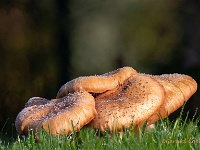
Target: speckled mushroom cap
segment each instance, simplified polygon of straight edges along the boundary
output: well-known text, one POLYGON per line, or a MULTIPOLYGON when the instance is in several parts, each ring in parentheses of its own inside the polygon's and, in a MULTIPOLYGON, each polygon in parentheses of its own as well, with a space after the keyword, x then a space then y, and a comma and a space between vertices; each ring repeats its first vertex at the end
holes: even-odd
MULTIPOLYGON (((54 99, 47 102, 45 99, 43 104, 37 102, 39 101, 35 99, 35 97, 33 102, 27 102, 29 103, 18 115, 15 123, 17 131, 21 134, 25 134, 27 135, 29 131, 31 128, 36 135, 38 131, 40 131, 42 127, 43 127, 46 132, 56 135, 57 134, 68 134, 72 132, 73 130, 72 125, 73 123, 74 129, 75 131, 79 131, 81 127, 88 123, 93 119, 96 114, 95 106, 95 102, 93 96, 90 94, 86 92, 74 92, 76 93, 72 93, 67 96, 60 99, 54 99), (36 104, 34 106, 34 102, 35 100, 36 104)), ((41 102, 41 99, 38 100, 41 102)))
POLYGON ((118 131, 122 130, 122 128, 129 128, 132 124, 137 125, 143 124, 144 122, 158 110, 163 103, 165 98, 164 88, 156 81, 152 78, 141 74, 136 75, 132 76, 125 81, 121 86, 114 90, 103 93, 96 97, 96 102, 95 107, 97 111, 97 114, 90 124, 95 128, 99 128, 102 131, 108 129, 112 132, 117 130, 118 131))
POLYGON ((37 106, 46 104, 50 101, 49 100, 44 98, 38 97, 32 97, 32 99, 31 97, 25 105, 25 108, 28 107, 36 105, 39 105, 37 106))
POLYGON ((182 106, 196 91, 197 89, 197 84, 195 80, 191 77, 186 75, 180 74, 164 74, 166 75, 154 76, 150 76, 154 79, 161 84, 164 88, 166 93, 166 97, 165 101, 160 109, 156 112, 148 119, 148 123, 149 125, 154 123, 160 119, 160 117, 163 118, 165 118, 172 113, 182 106))
POLYGON ((78 92, 81 91, 85 91, 91 93, 101 93, 105 92, 109 90, 112 90, 120 86, 126 80, 131 76, 137 74, 137 71, 130 67, 124 67, 116 70, 102 75, 94 76, 80 77, 70 81, 63 85, 59 90, 57 96, 57 98, 60 98, 74 92, 74 91, 78 92))

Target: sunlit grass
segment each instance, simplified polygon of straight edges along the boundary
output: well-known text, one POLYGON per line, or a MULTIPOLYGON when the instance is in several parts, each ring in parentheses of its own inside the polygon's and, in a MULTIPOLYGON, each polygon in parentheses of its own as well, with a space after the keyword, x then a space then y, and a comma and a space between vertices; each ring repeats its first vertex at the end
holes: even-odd
POLYGON ((199 118, 195 119, 194 118, 188 119, 187 116, 184 120, 179 117, 176 121, 172 122, 167 119, 161 120, 155 124, 155 128, 148 130, 144 130, 144 128, 139 129, 138 133, 133 132, 134 127, 132 127, 123 131, 122 137, 117 133, 111 134, 107 131, 100 133, 99 131, 89 128, 83 128, 80 132, 71 134, 72 135, 52 136, 48 135, 46 132, 42 131, 39 133, 40 141, 41 142, 37 142, 34 137, 30 133, 28 137, 23 136, 19 136, 7 142, 3 141, 3 136, 0 137, 0 149, 26 150, 29 149, 33 150, 38 149, 54 149, 58 150, 61 149, 74 150, 81 149, 86 150, 84 149, 91 150, 103 150, 114 149, 118 150, 129 149, 170 149, 168 150, 175 149, 200 149, 200 134, 198 126, 199 118))

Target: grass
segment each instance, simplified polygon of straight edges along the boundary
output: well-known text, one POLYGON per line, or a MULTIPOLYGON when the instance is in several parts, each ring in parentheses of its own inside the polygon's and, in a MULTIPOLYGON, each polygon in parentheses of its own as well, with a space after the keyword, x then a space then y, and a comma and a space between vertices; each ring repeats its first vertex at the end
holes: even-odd
POLYGON ((69 135, 55 136, 51 136, 47 134, 43 131, 40 132, 40 142, 36 142, 34 136, 30 134, 26 137, 22 136, 22 137, 13 138, 7 142, 4 141, 1 132, 0 139, 0 150, 6 149, 17 150, 26 150, 28 149, 33 150, 40 149, 42 150, 47 149, 51 149, 62 150, 60 149, 69 150, 111 150, 123 150, 136 149, 140 150, 147 149, 153 150, 157 149, 172 150, 170 149, 193 150, 200 149, 200 133, 198 125, 200 118, 195 119, 193 118, 189 119, 186 117, 183 121, 180 116, 176 121, 172 122, 167 119, 161 120, 155 124, 155 129, 145 131, 144 128, 139 129, 138 133, 133 132, 134 128, 132 127, 124 131, 121 139, 119 133, 111 134, 107 131, 100 133, 99 131, 89 128, 83 128, 80 132, 69 135))

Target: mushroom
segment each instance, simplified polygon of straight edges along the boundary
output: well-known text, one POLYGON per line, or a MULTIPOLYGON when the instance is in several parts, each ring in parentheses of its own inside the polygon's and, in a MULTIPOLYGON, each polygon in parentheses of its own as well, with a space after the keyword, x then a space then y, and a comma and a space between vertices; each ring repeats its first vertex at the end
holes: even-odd
POLYGON ((148 126, 149 126, 157 121, 161 118, 165 118, 172 113, 182 106, 184 102, 185 102, 196 92, 197 88, 197 84, 195 80, 189 76, 180 74, 169 74, 157 76, 142 74, 138 74, 131 77, 124 82, 120 88, 109 91, 99 95, 95 99, 96 102, 95 107, 97 111, 97 115, 90 124, 93 124, 94 128, 98 128, 102 131, 108 129, 112 132, 116 130, 119 131, 123 128, 128 128, 132 123, 135 127, 142 125, 146 121, 148 121, 148 126), (149 94, 158 96, 161 99, 157 101, 154 97, 153 98, 149 94), (159 90, 155 90, 155 87, 161 87, 159 90), (151 102, 152 105, 148 105, 148 101, 151 102), (145 85, 147 80, 149 84, 145 85), (162 96, 158 95, 162 92, 162 96), (152 92, 148 92, 149 89, 152 92), (144 87, 145 91, 142 89, 144 87))
POLYGON ((29 129, 33 130, 33 133, 36 134, 43 128, 47 132, 54 135, 61 134, 70 134, 73 130, 77 132, 78 131, 86 124, 87 124, 95 117, 96 113, 95 107, 95 103, 94 99, 92 95, 86 92, 77 92, 73 93, 70 93, 69 95, 59 99, 53 99, 50 101, 43 100, 40 98, 34 98, 30 106, 30 101, 27 103, 29 103, 18 115, 15 123, 17 131, 21 134, 23 134, 27 135, 29 131, 29 129), (37 102, 40 101, 40 103, 37 102), (33 103, 36 102, 35 104, 33 103))
POLYGON ((108 129, 112 132, 116 131, 120 131, 124 128, 128 128, 132 125, 136 126, 141 125, 160 108, 164 101, 165 97, 165 93, 163 87, 155 80, 150 77, 140 74, 132 76, 125 81, 121 86, 113 90, 101 94, 95 98, 95 107, 97 111, 97 114, 93 120, 90 124, 95 128, 97 128, 103 131, 108 129))
POLYGON ((61 97, 71 92, 78 91, 84 91, 92 93, 95 98, 95 107, 97 111, 97 115, 89 125, 93 124, 94 128, 100 128, 102 131, 109 128, 111 132, 115 130, 120 130, 124 127, 127 128, 132 124, 136 125, 141 125, 146 121, 148 121, 148 126, 154 123, 160 119, 160 117, 165 118, 176 110, 183 105, 183 103, 189 99, 195 92, 197 88, 197 84, 195 80, 190 77, 186 75, 175 74, 156 76, 145 74, 141 74, 136 71, 130 67, 124 67, 114 71, 98 76, 80 77, 68 82, 60 88, 57 97, 61 97), (149 84, 145 85, 146 81, 150 81, 149 84), (155 100, 152 95, 159 98, 155 100), (156 86, 160 90, 154 90, 156 86), (139 93, 143 93, 142 97, 139 93), (149 90, 152 92, 147 92, 149 90), (151 102, 152 106, 151 104, 147 102, 151 102))
POLYGON ((73 130, 77 132, 85 125, 87 124, 103 131, 107 129, 111 132, 120 131, 124 128, 128 128, 132 125, 136 126, 142 126, 147 120, 149 126, 157 121, 161 118, 165 118, 184 104, 197 90, 197 84, 195 80, 189 76, 178 74, 169 74, 157 76, 137 73, 137 71, 130 67, 123 67, 111 72, 97 76, 80 77, 70 81, 63 85, 59 90, 56 99, 49 100, 38 97, 33 97, 26 103, 25 107, 18 115, 15 123, 17 131, 21 134, 28 134, 30 128, 36 135, 43 127, 46 132, 54 135, 61 134, 70 134, 73 130))
POLYGON ((161 118, 165 118, 172 113, 182 106, 185 103, 183 102, 187 102, 190 97, 196 92, 197 88, 197 84, 195 80, 189 76, 180 74, 164 74, 166 75, 154 76, 149 76, 151 77, 161 84, 164 88, 166 94, 166 98, 161 108, 156 112, 148 119, 148 123, 149 125, 154 123, 160 119, 161 118))
POLYGON ((69 94, 69 93, 73 93, 74 91, 78 92, 79 91, 85 91, 91 93, 102 93, 107 91, 112 90, 120 86, 125 81, 130 77, 138 73, 137 72, 137 71, 130 67, 124 67, 116 70, 102 75, 96 76, 80 77, 70 81, 63 85, 58 92, 57 97, 58 98, 62 97, 69 94))

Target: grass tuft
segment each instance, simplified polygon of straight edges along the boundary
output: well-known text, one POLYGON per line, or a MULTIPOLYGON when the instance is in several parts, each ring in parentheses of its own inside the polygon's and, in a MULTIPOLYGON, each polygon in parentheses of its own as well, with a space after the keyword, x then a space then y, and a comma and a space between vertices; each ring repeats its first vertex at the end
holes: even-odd
POLYGON ((54 136, 47 134, 43 129, 39 134, 40 142, 36 141, 33 134, 31 132, 27 137, 23 136, 19 136, 6 143, 3 139, 2 133, 0 133, 0 150, 6 149, 17 150, 24 150, 31 149, 29 150, 42 149, 54 149, 59 150, 63 149, 74 150, 79 150, 84 149, 90 150, 95 149, 99 150, 120 149, 165 149, 169 150, 174 149, 200 149, 200 134, 198 125, 200 118, 194 119, 194 117, 190 119, 188 117, 189 112, 183 121, 182 116, 182 111, 179 118, 174 121, 170 121, 168 118, 161 120, 155 124, 155 128, 150 130, 146 130, 146 124, 141 128, 139 128, 139 132, 137 133, 134 132, 134 128, 133 126, 128 129, 124 129, 122 135, 116 133, 110 134, 108 130, 102 133, 98 130, 92 129, 86 127, 82 128, 80 132, 75 132, 73 129, 73 133, 69 135, 62 135, 54 136))

